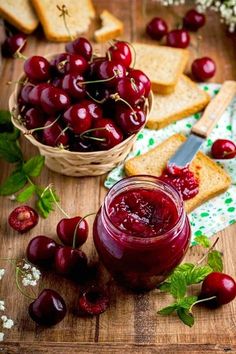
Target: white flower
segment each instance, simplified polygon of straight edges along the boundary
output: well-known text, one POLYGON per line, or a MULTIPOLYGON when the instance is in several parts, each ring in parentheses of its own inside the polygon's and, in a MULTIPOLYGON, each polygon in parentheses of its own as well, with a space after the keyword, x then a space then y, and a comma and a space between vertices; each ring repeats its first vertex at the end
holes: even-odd
POLYGON ((6 318, 8 317, 4 315, 2 316, 1 317, 1 318, 3 322, 3 328, 10 329, 14 326, 14 323, 12 319, 8 318, 6 318))
POLYGON ((0 280, 1 280, 5 273, 5 269, 0 269, 0 280))
POLYGON ((4 333, 2 332, 0 332, 0 341, 3 341, 4 337, 4 333))
POLYGON ((16 199, 16 195, 13 194, 8 197, 10 199, 8 200, 15 201, 16 199))
POLYGON ((27 287, 28 286, 35 286, 37 285, 37 281, 39 280, 41 276, 41 272, 35 267, 26 262, 25 263, 22 268, 23 272, 22 281, 23 286, 27 287))
POLYGON ((2 300, 0 300, 0 311, 4 311, 5 309, 5 302, 2 300))
POLYGON ((31 267, 29 263, 25 263, 22 268, 22 269, 29 270, 31 267))

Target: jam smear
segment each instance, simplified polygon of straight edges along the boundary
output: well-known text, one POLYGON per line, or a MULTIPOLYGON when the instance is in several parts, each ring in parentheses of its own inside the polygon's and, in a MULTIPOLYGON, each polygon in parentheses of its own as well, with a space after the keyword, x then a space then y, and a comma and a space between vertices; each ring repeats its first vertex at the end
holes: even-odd
POLYGON ((133 190, 123 192, 114 198, 109 207, 109 216, 112 223, 119 229, 135 237, 141 237, 145 238, 150 237, 155 237, 163 234, 169 231, 176 223, 179 217, 176 205, 172 199, 162 191, 158 190, 138 188, 131 189, 133 190))
POLYGON ((199 182, 192 171, 190 171, 189 166, 183 167, 185 168, 180 168, 174 165, 174 166, 169 167, 165 168, 162 174, 159 178, 160 179, 165 182, 173 186, 179 191, 182 196, 183 200, 187 200, 192 198, 198 194, 199 190, 199 182))

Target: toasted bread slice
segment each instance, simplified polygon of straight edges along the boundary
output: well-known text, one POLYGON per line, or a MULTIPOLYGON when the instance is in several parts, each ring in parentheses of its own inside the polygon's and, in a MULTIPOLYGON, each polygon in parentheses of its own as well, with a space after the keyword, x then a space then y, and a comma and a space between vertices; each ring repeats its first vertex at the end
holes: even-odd
POLYGON ((59 42, 67 41, 71 40, 70 33, 74 38, 87 31, 89 27, 91 19, 95 17, 95 11, 91 0, 66 0, 62 1, 54 0, 32 0, 33 5, 39 18, 44 30, 45 35, 48 40, 59 42), (68 29, 69 27, 70 35, 65 26, 62 16, 60 16, 60 12, 56 6, 62 7, 60 6, 65 5, 69 15, 66 18, 68 29))
POLYGON ((160 129, 173 122, 184 118, 202 110, 210 101, 210 95, 205 91, 201 89, 191 80, 186 76, 182 75, 179 80, 173 93, 167 95, 153 94, 153 105, 146 126, 151 129, 160 129))
POLYGON ((133 43, 134 48, 136 53, 136 60, 135 67, 145 72, 150 79, 152 84, 152 90, 160 94, 169 94, 173 92, 178 81, 185 68, 189 57, 189 53, 187 49, 182 49, 172 48, 164 46, 144 44, 140 43, 133 43))
POLYGON ((100 42, 104 42, 110 40, 119 36, 123 33, 123 23, 107 10, 105 10, 101 13, 100 17, 102 22, 102 27, 99 29, 95 31, 94 36, 95 40, 100 43, 100 42))
POLYGON ((0 16, 2 17, 10 23, 15 27, 21 31, 27 34, 31 33, 35 30, 39 23, 38 18, 35 12, 30 0, 2 0, 0 3, 0 16))
MULTIPOLYGON (((198 152, 190 165, 190 168, 198 179, 199 181, 199 193, 194 197, 184 202, 186 212, 190 212, 197 207, 206 201, 223 192, 230 186, 231 180, 227 173, 212 160, 201 152, 198 152)), ((182 134, 175 134, 156 147, 144 154, 130 159, 125 164, 125 171, 128 176, 140 174, 147 174, 156 176, 160 176, 168 161, 186 139, 182 134)))

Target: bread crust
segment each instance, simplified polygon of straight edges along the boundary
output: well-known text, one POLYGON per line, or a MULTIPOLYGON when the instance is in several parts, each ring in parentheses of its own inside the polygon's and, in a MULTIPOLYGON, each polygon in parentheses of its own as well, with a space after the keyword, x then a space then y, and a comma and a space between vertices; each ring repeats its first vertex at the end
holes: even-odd
POLYGON ((102 21, 102 27, 96 31, 95 30, 94 37, 96 41, 96 42, 100 43, 105 42, 109 40, 113 39, 120 36, 123 32, 124 27, 122 22, 107 10, 105 10, 101 13, 100 17, 102 21), (99 31, 106 28, 106 27, 103 22, 103 20, 105 17, 110 19, 111 22, 115 25, 116 25, 116 28, 112 28, 110 29, 108 28, 106 32, 101 32, 99 31))

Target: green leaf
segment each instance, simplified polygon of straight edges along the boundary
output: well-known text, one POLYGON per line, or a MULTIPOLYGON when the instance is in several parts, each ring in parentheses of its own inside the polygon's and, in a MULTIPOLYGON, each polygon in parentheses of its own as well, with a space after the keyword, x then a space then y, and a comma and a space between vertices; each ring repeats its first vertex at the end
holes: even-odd
POLYGON ((157 313, 161 315, 169 315, 175 311, 178 307, 178 304, 177 303, 173 303, 172 305, 165 307, 158 311, 157 313))
POLYGON ((214 271, 221 272, 223 271, 223 267, 222 256, 220 252, 216 250, 212 250, 208 255, 208 264, 212 269, 214 271))
POLYGON ((20 131, 16 128, 14 127, 12 131, 8 132, 1 132, 0 130, 0 140, 5 140, 16 141, 20 136, 20 131))
POLYGON ((170 292, 174 298, 179 299, 183 297, 184 297, 185 294, 187 289, 187 286, 184 274, 180 272, 174 272, 171 277, 170 292))
POLYGON ((198 299, 198 297, 196 296, 187 296, 183 298, 178 301, 179 308, 180 307, 184 308, 188 310, 189 310, 189 309, 198 299))
POLYGON ((194 264, 190 263, 184 263, 182 264, 181 264, 175 268, 174 272, 185 272, 190 270, 194 268, 194 264))
POLYGON ((182 322, 190 327, 192 327, 194 323, 194 319, 193 315, 187 310, 188 309, 182 308, 181 307, 177 309, 177 312, 178 316, 182 322))
POLYGON ((160 290, 164 292, 170 292, 170 283, 169 282, 165 282, 161 284, 158 288, 160 290))
POLYGON ((17 201, 22 203, 28 201, 31 197, 35 191, 35 185, 31 185, 31 184, 25 188, 19 195, 18 193, 17 200, 17 201))
POLYGON ((58 203, 59 199, 59 198, 53 190, 45 188, 45 189, 43 192, 41 188, 37 190, 38 200, 36 206, 39 212, 42 217, 47 218, 50 212, 54 210, 55 203, 55 199, 58 203))
POLYGON ((44 156, 38 155, 36 155, 29 160, 23 165, 23 169, 26 175, 33 177, 35 177, 39 176, 43 168, 45 159, 44 156))
POLYGON ((199 245, 203 246, 205 248, 209 248, 210 246, 210 242, 207 236, 203 235, 197 235, 199 236, 195 236, 194 241, 199 245))
POLYGON ((2 158, 6 160, 7 162, 11 163, 15 163, 23 160, 22 152, 21 151, 18 145, 18 143, 19 142, 6 139, 0 139, 0 158, 2 158))
POLYGON ((11 119, 11 115, 9 111, 5 110, 0 110, 0 126, 3 125, 11 124, 12 126, 11 119))
POLYGON ((6 180, 0 187, 0 195, 4 196, 13 194, 14 193, 18 191, 22 188, 23 188, 27 181, 27 178, 23 171, 14 171, 6 180))
POLYGON ((190 270, 185 273, 185 277, 187 285, 197 284, 201 282, 206 276, 212 272, 212 268, 207 265, 206 266, 202 266, 194 268, 190 270))

